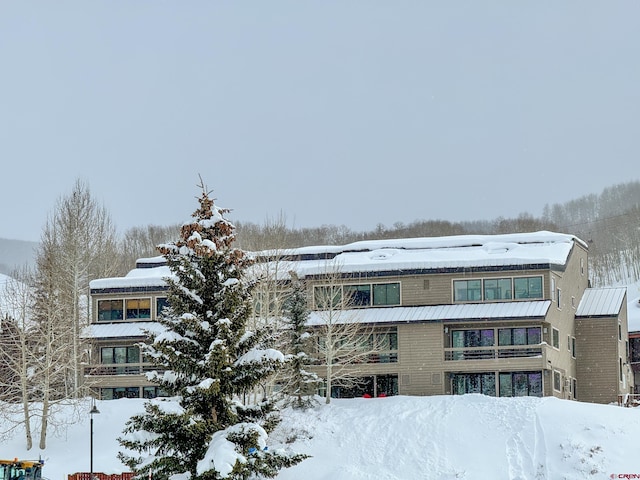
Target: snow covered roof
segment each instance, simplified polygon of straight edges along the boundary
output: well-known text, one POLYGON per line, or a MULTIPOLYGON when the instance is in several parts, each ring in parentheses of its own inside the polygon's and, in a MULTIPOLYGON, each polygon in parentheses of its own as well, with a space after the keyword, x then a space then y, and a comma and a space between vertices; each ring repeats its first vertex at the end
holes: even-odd
MULTIPOLYGON (((532 301, 489 303, 465 304, 407 307, 387 307, 343 310, 336 313, 346 321, 355 321, 366 324, 379 323, 397 323, 435 321, 486 320, 541 318, 545 317, 551 303, 548 299, 543 301, 532 301)), ((322 311, 311 311, 307 324, 311 326, 326 324, 326 317, 322 311)))
POLYGON ((138 322, 124 322, 102 323, 95 323, 91 324, 84 329, 81 335, 82 338, 94 339, 105 338, 129 338, 146 337, 145 330, 154 333, 162 333, 165 329, 160 323, 151 321, 147 322, 138 322))
POLYGON ((620 313, 626 294, 626 287, 613 287, 611 288, 592 288, 586 289, 576 311, 576 317, 616 316, 620 313))
POLYGON ((91 293, 97 293, 101 291, 118 289, 119 290, 147 288, 156 288, 160 289, 166 287, 165 279, 173 276, 168 266, 163 265, 157 266, 144 266, 133 269, 125 277, 120 277, 97 279, 90 282, 91 293))
POLYGON ((445 269, 501 267, 533 265, 553 265, 561 267, 565 265, 574 243, 578 243, 587 248, 586 244, 573 235, 542 231, 540 232, 497 235, 467 235, 443 237, 361 241, 341 246, 325 246, 306 247, 278 252, 271 251, 259 252, 255 254, 257 258, 279 258, 292 263, 287 268, 280 268, 281 272, 296 271, 299 276, 325 275, 334 264, 342 273, 375 272, 417 270, 440 270, 445 269))

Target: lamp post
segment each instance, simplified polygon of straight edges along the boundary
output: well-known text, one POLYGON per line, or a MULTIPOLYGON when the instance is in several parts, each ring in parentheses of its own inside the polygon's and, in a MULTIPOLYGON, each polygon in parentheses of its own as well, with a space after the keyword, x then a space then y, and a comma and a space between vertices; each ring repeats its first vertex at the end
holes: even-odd
POLYGON ((93 415, 100 413, 95 404, 95 398, 92 398, 92 406, 89 412, 90 416, 90 480, 93 480, 93 415))

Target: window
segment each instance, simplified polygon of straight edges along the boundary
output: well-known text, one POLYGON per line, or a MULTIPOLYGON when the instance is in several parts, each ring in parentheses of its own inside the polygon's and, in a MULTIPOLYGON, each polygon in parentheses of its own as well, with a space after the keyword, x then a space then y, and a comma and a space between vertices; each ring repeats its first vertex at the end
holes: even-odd
POLYGON ((558 309, 561 309, 562 305, 561 300, 561 290, 562 289, 558 288, 556 290, 556 305, 558 309))
POLYGON ((454 283, 454 301, 458 302, 471 301, 477 301, 481 300, 481 280, 455 280, 454 283))
POLYGON ((136 363, 140 363, 140 351, 138 346, 120 346, 116 347, 101 347, 101 364, 115 364, 136 363))
POLYGON ((623 382, 624 378, 623 377, 623 363, 622 358, 619 358, 619 381, 622 382, 623 382))
POLYGON ((377 396, 392 396, 398 394, 398 375, 377 375, 376 378, 376 392, 375 392, 377 396))
POLYGON ((567 345, 568 351, 571 351, 571 338, 568 334, 567 339, 567 345))
POLYGON ((162 315, 163 309, 168 306, 168 299, 165 297, 159 297, 157 298, 156 299, 156 316, 158 316, 162 315))
POLYGON ((119 300, 98 300, 98 321, 123 320, 123 300, 121 299, 119 300))
POLYGON ((350 386, 346 386, 336 385, 332 386, 331 396, 334 398, 352 398, 366 396, 389 396, 398 394, 398 374, 392 374, 390 375, 381 375, 359 378, 357 384, 350 386))
POLYGON ((542 376, 542 372, 501 372, 499 375, 499 397, 508 397, 527 396, 542 397, 543 393, 542 376))
POLYGON ((453 394, 458 395, 473 393, 479 393, 490 396, 496 396, 496 384, 495 373, 490 372, 488 373, 480 373, 454 374, 452 380, 452 386, 453 394))
POLYGON ((139 398, 140 396, 139 387, 118 387, 116 388, 101 388, 101 397, 103 400, 107 400, 125 398, 139 398))
POLYGON ((498 329, 498 340, 500 346, 513 345, 536 345, 541 343, 541 327, 518 327, 514 328, 498 329))
POLYGON ((393 305, 400 305, 400 282, 378 284, 337 285, 329 286, 316 286, 314 289, 314 300, 316 308, 321 309, 349 307, 359 307, 393 305))
POLYGON ((552 301, 555 301, 556 297, 556 282, 555 278, 552 277, 551 280, 551 297, 552 301))
POLYGON ((541 275, 536 277, 528 277, 514 278, 514 283, 515 299, 523 299, 542 298, 542 279, 541 275))
POLYGON ((559 349, 559 330, 555 328, 552 328, 552 346, 557 349, 559 349))
POLYGON ((618 336, 619 340, 622 340, 622 330, 620 322, 618 325, 618 336))
POLYGON ((150 299, 126 299, 126 319, 147 319, 151 317, 151 303, 150 299))
POLYGON ((388 284, 373 284, 373 305, 400 305, 400 283, 390 283, 388 284))
POLYGON ((341 286, 316 286, 314 289, 314 299, 316 308, 323 309, 338 308, 342 303, 342 290, 341 286))
POLYGON ((554 370, 553 373, 553 387, 555 391, 561 391, 561 373, 558 371, 554 370))
MULTIPOLYGON (((469 347, 489 347, 495 345, 495 331, 492 329, 471 329, 467 330, 455 330, 451 332, 451 345, 454 349, 469 347)), ((494 354, 493 350, 486 350, 472 351, 456 350, 452 352, 452 360, 474 359, 493 358, 494 354)))
POLYGON ((494 329, 478 329, 476 330, 456 330, 452 332, 452 347, 473 347, 494 346, 494 329))
POLYGON ((512 280, 508 277, 503 279, 488 279, 484 280, 484 300, 508 300, 512 299, 512 280))
POLYGON ((577 399, 577 381, 574 377, 574 379, 572 379, 572 386, 573 398, 576 399, 577 399))
POLYGON ((517 299, 542 298, 542 276, 535 277, 497 278, 466 280, 453 280, 453 297, 455 302, 488 301, 499 301, 517 299))
POLYGON ((351 306, 371 306, 371 285, 344 285, 344 291, 345 301, 351 306))
POLYGON ((159 387, 153 386, 146 386, 142 388, 143 392, 143 398, 148 399, 164 396, 167 396, 165 392, 159 387))
POLYGON ((387 330, 377 331, 370 335, 365 342, 365 348, 375 348, 376 352, 370 356, 368 363, 396 363, 398 360, 398 349, 397 328, 394 327, 387 330))
POLYGON ((634 363, 640 362, 640 337, 633 337, 635 338, 630 338, 630 350, 631 362, 634 363))

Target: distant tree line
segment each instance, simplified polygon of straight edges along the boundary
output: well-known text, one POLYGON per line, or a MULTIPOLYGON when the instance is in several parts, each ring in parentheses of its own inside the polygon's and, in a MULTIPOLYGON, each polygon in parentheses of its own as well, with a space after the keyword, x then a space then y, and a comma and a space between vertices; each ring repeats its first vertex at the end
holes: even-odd
POLYGON ((636 181, 605 188, 601 194, 590 194, 562 204, 546 204, 540 218, 524 212, 515 218, 499 217, 493 220, 483 220, 460 222, 452 222, 445 220, 416 220, 407 224, 400 222, 387 226, 380 224, 372 231, 355 231, 343 225, 324 225, 317 227, 296 228, 288 226, 285 215, 266 220, 262 225, 249 222, 236 222, 238 229, 238 242, 241 248, 248 250, 283 249, 314 245, 338 245, 362 240, 480 234, 499 234, 527 232, 545 230, 575 235, 589 245, 591 278, 594 286, 599 286, 630 283, 640 279, 640 182, 636 181))

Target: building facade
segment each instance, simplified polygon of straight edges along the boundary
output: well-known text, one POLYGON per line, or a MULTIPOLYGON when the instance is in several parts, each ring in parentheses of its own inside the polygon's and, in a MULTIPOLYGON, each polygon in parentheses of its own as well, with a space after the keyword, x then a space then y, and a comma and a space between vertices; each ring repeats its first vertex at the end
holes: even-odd
POLYGON ((83 334, 90 346, 90 358, 89 365, 85 367, 84 378, 96 397, 103 399, 132 398, 153 398, 162 394, 154 383, 148 381, 145 374, 152 369, 151 365, 142 358, 140 344, 148 338, 147 332, 160 332, 160 326, 156 320, 162 309, 167 303, 165 278, 172 275, 161 256, 155 258, 138 260, 136 267, 124 277, 99 279, 90 282, 92 320, 90 326, 83 334))
MULTIPOLYGON (((633 390, 633 377, 629 366, 625 289, 589 289, 587 245, 576 237, 549 232, 506 235, 482 235, 355 242, 346 246, 306 247, 277 253, 264 251, 256 254, 257 264, 278 263, 271 271, 286 272, 295 271, 307 286, 311 329, 321 329, 335 313, 366 328, 369 340, 376 345, 376 352, 352 367, 361 381, 356 388, 334 387, 332 395, 342 397, 361 395, 433 395, 478 393, 494 396, 548 396, 604 403, 615 402, 618 397, 633 390)), ((94 361, 88 369, 87 381, 93 381, 102 398, 158 395, 142 375, 146 367, 134 345, 145 338, 141 326, 151 327, 166 298, 161 278, 169 273, 152 261, 142 262, 126 278, 95 280, 91 285, 94 318, 89 333, 94 361)), ((314 368, 322 377, 324 369, 320 364, 314 368)))

